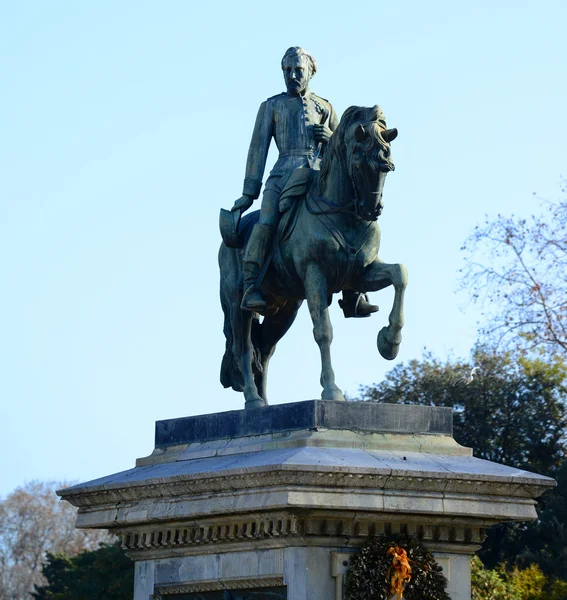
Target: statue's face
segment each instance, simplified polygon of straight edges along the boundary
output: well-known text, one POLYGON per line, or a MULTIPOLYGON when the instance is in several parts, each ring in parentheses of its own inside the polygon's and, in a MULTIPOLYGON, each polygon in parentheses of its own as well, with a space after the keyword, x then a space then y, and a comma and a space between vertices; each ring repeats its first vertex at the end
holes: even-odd
POLYGON ((307 59, 304 55, 287 57, 283 64, 283 70, 284 78, 288 92, 293 95, 297 95, 301 94, 307 89, 311 76, 308 58, 307 59))

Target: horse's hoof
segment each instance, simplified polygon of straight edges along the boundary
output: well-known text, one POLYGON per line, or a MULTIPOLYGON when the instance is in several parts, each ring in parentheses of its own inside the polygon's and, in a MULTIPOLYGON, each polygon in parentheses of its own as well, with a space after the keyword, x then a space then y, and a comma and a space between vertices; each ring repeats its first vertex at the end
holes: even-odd
POLYGON ((380 331, 378 335, 377 342, 378 349, 380 354, 384 359, 388 360, 392 360, 396 358, 398 354, 400 346, 401 340, 401 336, 396 336, 399 337, 399 341, 395 342, 391 342, 388 338, 388 327, 383 327, 380 331))
POLYGON ((335 387, 327 390, 323 390, 321 397, 323 400, 344 401, 345 399, 343 392, 337 387, 335 387))
POLYGON ((257 395, 251 397, 251 398, 246 400, 245 405, 245 410, 260 408, 267 406, 267 402, 259 396, 257 395))

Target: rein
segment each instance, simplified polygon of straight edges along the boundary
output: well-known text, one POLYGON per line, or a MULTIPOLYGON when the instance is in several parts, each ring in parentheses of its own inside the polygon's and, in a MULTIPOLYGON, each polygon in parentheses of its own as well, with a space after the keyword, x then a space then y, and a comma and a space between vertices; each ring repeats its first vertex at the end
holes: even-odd
MULTIPOLYGON (((306 196, 311 197, 316 203, 322 202, 330 208, 320 210, 316 212, 310 207, 308 202, 306 202, 306 207, 309 213, 317 216, 318 215, 322 215, 340 213, 345 213, 360 217, 358 210, 358 197, 355 183, 353 175, 347 165, 343 164, 343 169, 349 173, 354 196, 347 204, 342 206, 332 202, 323 196, 315 195, 309 191, 306 196)), ((342 164, 343 163, 344 157, 339 153, 339 158, 342 164)), ((354 152, 354 145, 351 151, 351 156, 354 152)))
POLYGON ((362 249, 372 229, 373 221, 369 221, 363 230, 352 245, 348 242, 339 228, 329 217, 328 214, 334 212, 342 212, 337 210, 322 210, 316 211, 311 208, 309 204, 309 198, 317 205, 317 199, 319 198, 308 193, 305 198, 305 206, 308 212, 316 217, 319 221, 329 232, 346 254, 348 258, 346 267, 337 288, 342 289, 351 275, 355 267, 357 256, 362 249))
POLYGON ((311 208, 309 203, 309 199, 313 200, 317 206, 318 200, 323 198, 308 193, 305 199, 305 206, 308 212, 316 217, 325 227, 349 256, 349 258, 355 258, 362 248, 373 222, 368 220, 366 227, 353 244, 349 244, 338 226, 326 216, 329 214, 340 212, 348 212, 338 210, 334 211, 330 210, 329 211, 321 210, 316 211, 311 208), (320 217, 326 217, 325 219, 320 217))
POLYGON ((355 200, 352 200, 347 204, 343 206, 338 205, 332 202, 323 196, 315 195, 308 191, 308 196, 317 203, 321 202, 327 205, 330 208, 316 211, 311 207, 307 201, 306 206, 309 213, 316 216, 321 215, 340 213, 345 213, 357 216, 355 200), (349 209, 352 205, 353 209, 349 209))
MULTIPOLYGON (((315 216, 328 231, 348 256, 348 262, 340 283, 339 290, 347 282, 354 269, 357 257, 366 242, 374 221, 367 221, 367 225, 352 244, 347 241, 340 229, 329 216, 330 214, 344 213, 352 215, 363 221, 358 210, 358 197, 352 171, 348 166, 352 161, 347 161, 343 154, 339 154, 343 169, 349 174, 354 196, 346 205, 339 205, 320 195, 315 195, 309 189, 305 197, 305 207, 307 212, 315 216), (320 205, 326 205, 326 209, 320 205)), ((314 187, 312 178, 309 188, 314 187)), ((354 145, 350 153, 354 154, 354 145)))

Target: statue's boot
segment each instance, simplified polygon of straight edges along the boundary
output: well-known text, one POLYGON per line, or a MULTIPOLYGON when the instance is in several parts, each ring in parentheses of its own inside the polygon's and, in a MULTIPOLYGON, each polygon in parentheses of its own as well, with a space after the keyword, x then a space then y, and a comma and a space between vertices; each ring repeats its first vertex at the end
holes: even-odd
POLYGON ((258 277, 268 255, 274 235, 275 228, 274 226, 257 223, 253 229, 246 250, 243 267, 243 272, 244 294, 241 305, 242 309, 262 313, 267 309, 267 304, 260 289, 257 287, 258 283, 258 277))
POLYGON ((368 317, 373 313, 378 311, 379 307, 370 303, 367 294, 362 294, 353 290, 343 290, 343 299, 339 300, 339 304, 343 311, 345 318, 355 317, 356 318, 368 317))

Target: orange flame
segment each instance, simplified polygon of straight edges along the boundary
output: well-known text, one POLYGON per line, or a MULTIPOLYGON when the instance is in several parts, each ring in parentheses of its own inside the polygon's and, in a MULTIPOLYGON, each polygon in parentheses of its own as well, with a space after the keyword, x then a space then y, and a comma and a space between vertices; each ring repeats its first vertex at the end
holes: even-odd
POLYGON ((392 556, 392 563, 387 572, 387 577, 390 581, 390 594, 394 595, 398 594, 400 600, 403 600, 403 593, 405 586, 411 579, 412 568, 409 563, 406 550, 399 546, 391 546, 387 552, 387 556, 392 556))

